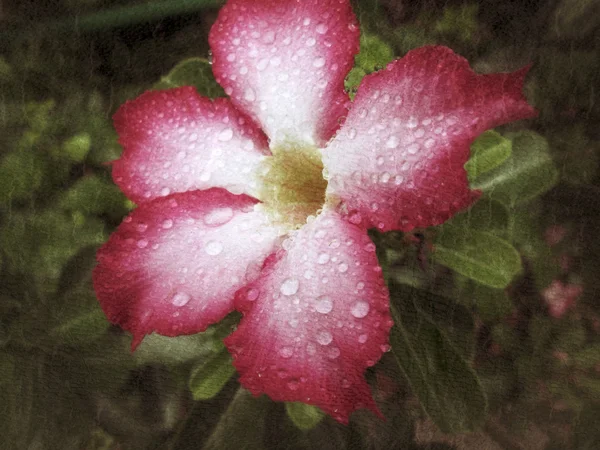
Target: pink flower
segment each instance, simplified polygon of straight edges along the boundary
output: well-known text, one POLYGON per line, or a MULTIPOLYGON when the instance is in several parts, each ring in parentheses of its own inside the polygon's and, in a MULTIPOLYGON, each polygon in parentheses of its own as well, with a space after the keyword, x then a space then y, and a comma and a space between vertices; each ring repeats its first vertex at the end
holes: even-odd
POLYGON ((210 35, 214 74, 230 98, 203 99, 190 87, 147 93, 121 107, 113 119, 125 152, 113 165, 114 182, 139 206, 122 224, 99 253, 93 284, 108 319, 134 334, 133 347, 152 331, 169 336, 201 332, 236 308, 245 314, 236 331, 225 340, 245 388, 281 401, 300 401, 315 405, 345 423, 353 411, 363 406, 379 413, 362 373, 389 349, 389 295, 367 228, 404 231, 439 224, 472 203, 479 195, 470 190, 463 166, 469 156, 469 145, 483 130, 535 114, 521 93, 526 67, 512 74, 476 75, 465 60, 444 47, 426 47, 414 51, 364 79, 352 104, 342 85, 359 47, 359 30, 348 0, 230 0, 222 9, 210 35))
POLYGON ((577 299, 583 291, 582 286, 574 284, 565 284, 558 280, 554 280, 542 293, 542 296, 548 308, 548 311, 551 316, 555 318, 560 318, 570 309, 574 306, 577 299))

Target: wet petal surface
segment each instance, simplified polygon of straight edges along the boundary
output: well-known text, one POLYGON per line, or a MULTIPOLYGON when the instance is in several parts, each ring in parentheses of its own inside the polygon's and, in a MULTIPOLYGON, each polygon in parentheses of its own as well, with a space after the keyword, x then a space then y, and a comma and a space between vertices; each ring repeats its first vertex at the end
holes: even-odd
POLYGON ((143 204, 128 216, 97 254, 98 264, 93 273, 94 287, 102 307, 110 321, 133 333, 135 347, 145 335, 155 331, 162 335, 173 336, 202 331, 232 311, 235 291, 258 277, 264 260, 275 248, 277 235, 260 212, 254 212, 255 200, 245 196, 235 196, 221 189, 213 189, 172 195, 143 204))
POLYGON ((275 400, 300 401, 318 406, 341 422, 347 422, 352 411, 362 407, 378 412, 363 374, 366 368, 376 363, 383 352, 388 350, 388 335, 392 323, 389 312, 389 296, 375 253, 375 247, 365 231, 345 221, 336 212, 324 212, 283 243, 284 251, 267 262, 263 275, 255 282, 239 291, 236 297, 236 305, 245 315, 236 331, 226 339, 226 344, 234 357, 234 364, 240 374, 240 383, 254 393, 265 393, 275 400))
POLYGON ((252 195, 256 192, 256 172, 261 161, 268 152, 266 138, 250 119, 236 110, 228 99, 209 99, 199 96, 193 87, 183 87, 164 91, 149 91, 122 106, 114 116, 115 127, 124 150, 121 158, 113 163, 113 177, 116 183, 130 199, 139 203, 178 192, 217 187, 223 187, 236 194, 244 193, 252 195))
POLYGON ((344 90, 343 81, 353 64, 353 55, 358 52, 359 30, 349 2, 345 0, 278 0, 230 0, 220 11, 218 19, 210 32, 210 45, 213 52, 213 68, 216 78, 236 105, 256 120, 275 144, 287 139, 319 145, 326 143, 339 126, 339 119, 345 115, 348 97, 344 90))
POLYGON ((323 163, 330 177, 327 193, 330 199, 342 200, 341 210, 354 223, 367 227, 376 227, 383 231, 394 230, 408 231, 416 227, 425 227, 440 224, 473 202, 477 194, 469 189, 466 172, 463 167, 470 155, 469 145, 484 130, 515 120, 535 116, 535 111, 526 101, 522 93, 523 80, 528 68, 507 74, 476 75, 470 68, 467 61, 447 48, 438 46, 418 48, 380 71, 364 77, 343 127, 323 153, 323 163))

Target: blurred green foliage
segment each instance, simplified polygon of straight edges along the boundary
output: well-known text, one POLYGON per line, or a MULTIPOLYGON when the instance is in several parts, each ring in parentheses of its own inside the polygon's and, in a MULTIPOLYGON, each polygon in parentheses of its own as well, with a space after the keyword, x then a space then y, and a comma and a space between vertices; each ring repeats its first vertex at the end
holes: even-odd
POLYGON ((486 132, 472 146, 472 156, 466 166, 472 188, 482 190, 481 201, 440 227, 409 233, 372 234, 390 288, 396 323, 390 339, 394 350, 366 374, 387 424, 362 410, 354 414, 349 427, 341 426, 314 407, 295 403, 281 405, 240 389, 222 340, 240 319, 234 314, 202 334, 172 338, 149 335, 133 355, 129 336, 107 322, 90 285, 95 252, 133 206, 111 181, 109 162, 119 157, 120 148, 109 118, 120 104, 145 90, 191 85, 209 97, 224 96, 208 64, 207 32, 215 16, 213 1, 179 1, 162 10, 146 3, 121 0, 66 0, 58 2, 8 2, 0 52, 0 433, 4 448, 145 449, 237 448, 467 448, 446 434, 426 437, 419 430, 432 420, 443 433, 473 432, 503 448, 591 449, 600 447, 596 423, 600 405, 600 336, 598 207, 600 146, 599 42, 594 34, 600 24, 596 1, 517 2, 408 2, 356 0, 354 6, 362 28, 361 50, 344 85, 353 97, 363 77, 418 46, 437 43, 451 46, 485 72, 509 71, 533 62, 525 90, 541 116, 486 132), (547 290, 554 280, 583 287, 582 295, 559 318, 551 315, 547 290), (531 438, 536 429, 545 439, 531 438))

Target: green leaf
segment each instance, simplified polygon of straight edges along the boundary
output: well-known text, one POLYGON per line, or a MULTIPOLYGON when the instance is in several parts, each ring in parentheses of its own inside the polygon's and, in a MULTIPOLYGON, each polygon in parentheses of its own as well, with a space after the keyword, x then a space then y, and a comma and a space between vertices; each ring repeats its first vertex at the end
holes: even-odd
POLYGON ((194 399, 197 400, 205 400, 210 399, 217 395, 233 375, 235 373, 235 369, 232 364, 232 357, 224 347, 220 352, 210 358, 193 369, 188 384, 194 399))
POLYGON ((394 302, 400 310, 392 309, 395 325, 392 329, 390 340, 396 358, 425 411, 444 433, 457 433, 475 430, 484 423, 487 409, 487 401, 479 380, 473 370, 446 336, 428 317, 419 313, 410 299, 397 298, 394 302))
POLYGON ((376 35, 371 35, 363 32, 360 37, 360 51, 355 57, 356 66, 362 69, 367 73, 373 72, 382 68, 394 59, 394 53, 391 47, 376 35))
POLYGON ((581 368, 592 368, 599 364, 600 364, 600 343, 595 343, 584 349, 579 351, 573 355, 572 354, 572 359, 575 365, 581 368))
POLYGON ((72 187, 61 196, 59 202, 60 208, 70 211, 79 211, 85 214, 94 215, 108 214, 111 217, 117 218, 121 217, 127 213, 126 198, 116 185, 103 179, 96 175, 81 177, 72 187))
POLYGON ((486 198, 483 198, 478 201, 469 209, 456 215, 449 223, 458 227, 469 228, 482 231, 487 231, 494 230, 503 231, 507 229, 509 225, 509 213, 507 207, 503 204, 497 201, 486 198))
POLYGON ((87 133, 83 132, 77 134, 66 140, 63 144, 63 150, 69 160, 74 161, 72 162, 80 163, 84 161, 91 147, 91 136, 87 133))
POLYGON ((0 162, 0 204, 24 200, 31 197, 40 186, 47 166, 47 161, 33 150, 28 148, 18 151, 14 151, 4 156, 0 162))
POLYGON ((476 308, 478 315, 486 322, 494 322, 506 317, 512 313, 514 309, 514 305, 509 297, 503 289, 491 288, 478 283, 473 283, 471 292, 464 294, 470 300, 472 305, 476 308))
POLYGON ((320 423, 324 417, 324 413, 317 407, 299 402, 286 402, 285 407, 288 416, 297 427, 301 430, 310 430, 320 423))
POLYGON ((505 288, 522 269, 520 256, 516 249, 509 243, 488 232, 478 231, 466 228, 461 228, 448 224, 439 228, 440 232, 435 236, 435 251, 432 256, 435 261, 450 268, 463 275, 480 283, 491 287, 500 288, 505 288))
POLYGON ((472 189, 482 190, 488 197, 502 202, 508 205, 513 205, 525 202, 539 196, 554 186, 558 181, 559 175, 551 157, 546 139, 532 131, 523 131, 512 138, 512 156, 501 165, 477 177, 470 185, 472 189))
POLYGON ((86 313, 73 318, 50 331, 50 337, 58 340, 59 342, 71 345, 81 345, 94 340, 106 332, 109 326, 109 324, 103 312, 99 306, 86 313))
POLYGON ((471 146, 471 156, 465 165, 468 175, 469 180, 472 181, 482 174, 496 168, 512 155, 512 142, 493 130, 489 130, 480 135, 471 146))
POLYGON ((224 89, 215 81, 209 61, 203 58, 196 57, 184 60, 179 63, 165 76, 161 78, 161 81, 153 85, 152 89, 157 90, 169 89, 184 86, 194 86, 200 95, 206 96, 212 98, 225 96, 224 89))
POLYGON ((265 417, 266 408, 268 400, 263 396, 255 398, 247 391, 240 387, 227 410, 223 415, 203 447, 203 450, 222 450, 231 449, 233 444, 236 449, 243 450, 252 450, 264 448, 264 435, 266 422, 265 417))

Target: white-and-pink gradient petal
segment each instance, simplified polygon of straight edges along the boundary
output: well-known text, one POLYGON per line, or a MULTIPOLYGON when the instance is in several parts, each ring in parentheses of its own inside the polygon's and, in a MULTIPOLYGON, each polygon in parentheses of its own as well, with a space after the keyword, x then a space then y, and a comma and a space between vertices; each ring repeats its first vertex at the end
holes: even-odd
POLYGON ((211 30, 209 40, 213 55, 213 69, 216 78, 235 105, 255 119, 275 144, 287 139, 323 146, 330 138, 347 112, 348 96, 344 91, 343 81, 352 66, 359 47, 359 30, 348 0, 229 0, 220 11, 216 22, 211 30))
POLYGON ((240 383, 255 394, 265 393, 275 400, 286 401, 300 401, 317 406, 343 423, 347 423, 352 412, 363 407, 379 413, 363 375, 367 367, 374 365, 388 348, 388 336, 392 323, 389 312, 389 296, 375 252, 375 247, 365 231, 343 220, 335 211, 325 211, 285 241, 279 254, 268 259, 260 279, 242 289, 236 295, 236 307, 245 314, 237 330, 224 341, 234 357, 234 364, 240 374, 240 383))
POLYGON ((436 225, 447 220, 460 210, 467 207, 478 197, 478 193, 470 190, 464 165, 470 156, 470 144, 483 131, 511 121, 535 116, 536 112, 527 102, 522 93, 523 83, 528 67, 513 73, 478 75, 470 68, 467 61, 446 47, 432 46, 411 51, 403 58, 390 63, 385 69, 364 77, 344 125, 323 153, 323 161, 330 177, 326 195, 342 200, 341 211, 348 215, 349 220, 366 228, 376 227, 383 231, 396 230, 409 231, 414 228, 436 225))
POLYGON ((256 200, 244 195, 236 196, 222 189, 216 189, 181 193, 142 204, 128 216, 97 254, 98 263, 93 273, 94 287, 101 305, 109 320, 134 334, 134 348, 145 335, 154 332, 168 336, 196 333, 219 321, 235 308, 233 303, 235 291, 258 278, 264 260, 276 249, 277 235, 263 214, 253 210, 256 200))
POLYGON ((114 122, 123 150, 122 157, 113 163, 113 177, 116 183, 131 200, 141 203, 173 193, 221 186, 233 193, 254 195, 257 187, 256 170, 265 155, 270 154, 265 136, 248 117, 236 110, 228 99, 220 98, 213 101, 200 96, 193 87, 182 87, 163 91, 149 91, 122 106, 114 116, 114 122))

